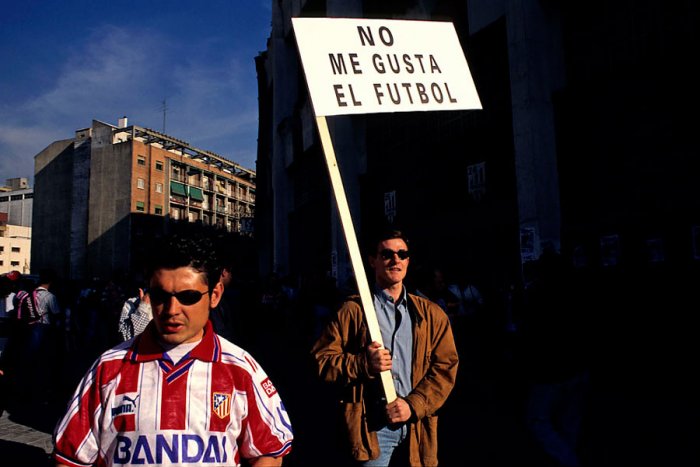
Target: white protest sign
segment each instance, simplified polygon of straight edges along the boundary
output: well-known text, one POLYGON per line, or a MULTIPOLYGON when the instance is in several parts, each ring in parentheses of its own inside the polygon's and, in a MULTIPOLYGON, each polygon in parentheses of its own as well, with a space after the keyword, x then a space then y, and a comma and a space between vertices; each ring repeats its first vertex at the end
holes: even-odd
POLYGON ((447 22, 349 18, 291 18, 316 117, 325 116, 389 112, 481 109, 481 104, 472 79, 470 71, 453 25, 447 22))

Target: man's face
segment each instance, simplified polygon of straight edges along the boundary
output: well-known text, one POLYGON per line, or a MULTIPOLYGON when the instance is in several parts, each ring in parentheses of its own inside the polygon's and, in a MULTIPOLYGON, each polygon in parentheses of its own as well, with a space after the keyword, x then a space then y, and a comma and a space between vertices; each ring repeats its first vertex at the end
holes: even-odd
POLYGON ((400 238, 381 241, 378 245, 374 256, 369 257, 370 266, 374 269, 376 282, 383 288, 401 284, 406 276, 410 258, 401 259, 398 252, 408 252, 408 248, 405 242, 400 238), (386 260, 384 256, 389 257, 386 260))
MULTIPOLYGON (((209 316, 209 309, 218 305, 223 287, 218 281, 210 295, 203 274, 190 267, 182 267, 175 269, 159 269, 152 276, 150 282, 150 298, 156 329, 161 340, 165 343, 176 345, 183 343, 195 342, 203 337, 203 330, 209 316), (167 294, 175 294, 185 291, 204 292, 197 301, 188 305, 181 303, 178 298, 167 294), (158 293, 160 289, 166 294, 158 293)), ((196 298, 196 294, 188 293, 190 295, 196 298)))

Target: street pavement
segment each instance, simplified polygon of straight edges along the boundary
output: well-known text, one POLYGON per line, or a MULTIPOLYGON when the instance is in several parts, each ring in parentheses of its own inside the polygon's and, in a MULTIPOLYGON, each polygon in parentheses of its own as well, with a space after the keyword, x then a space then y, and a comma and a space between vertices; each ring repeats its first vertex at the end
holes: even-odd
POLYGON ((14 416, 5 410, 0 419, 0 454, 1 464, 7 466, 13 466, 42 467, 54 464, 49 457, 53 449, 52 442, 52 436, 47 426, 36 423, 36 418, 32 419, 14 416))

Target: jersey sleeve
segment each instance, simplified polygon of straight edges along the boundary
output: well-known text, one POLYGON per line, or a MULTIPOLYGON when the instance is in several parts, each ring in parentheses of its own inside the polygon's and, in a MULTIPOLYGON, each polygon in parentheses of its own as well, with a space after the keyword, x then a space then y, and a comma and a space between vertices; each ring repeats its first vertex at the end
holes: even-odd
POLYGON ((241 456, 248 459, 263 456, 280 457, 289 453, 292 445, 293 435, 291 424, 287 412, 279 395, 271 380, 255 361, 252 361, 253 366, 258 368, 251 372, 247 385, 246 394, 248 413, 243 422, 241 434, 238 441, 241 456))
POLYGON ((99 385, 97 381, 100 367, 96 363, 87 373, 80 382, 76 390, 68 404, 68 408, 63 418, 57 425, 53 434, 55 448, 54 455, 57 462, 63 464, 76 467, 89 466, 97 461, 99 450, 98 441, 95 435, 97 431, 97 424, 102 412, 99 385))

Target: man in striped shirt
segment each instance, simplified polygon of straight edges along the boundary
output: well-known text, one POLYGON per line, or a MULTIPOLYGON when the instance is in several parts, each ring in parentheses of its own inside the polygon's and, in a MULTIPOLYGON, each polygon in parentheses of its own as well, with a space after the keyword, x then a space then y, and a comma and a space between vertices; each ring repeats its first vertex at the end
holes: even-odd
POLYGON ((172 466, 201 465, 240 465, 243 459, 255 467, 281 465, 283 456, 290 452, 293 435, 287 413, 276 389, 261 367, 246 351, 215 334, 208 318, 210 310, 218 304, 223 290, 212 244, 205 238, 175 237, 159 244, 148 270, 149 290, 153 320, 139 336, 102 354, 80 383, 64 417, 57 426, 54 435, 56 461, 59 466, 163 465, 172 466))

